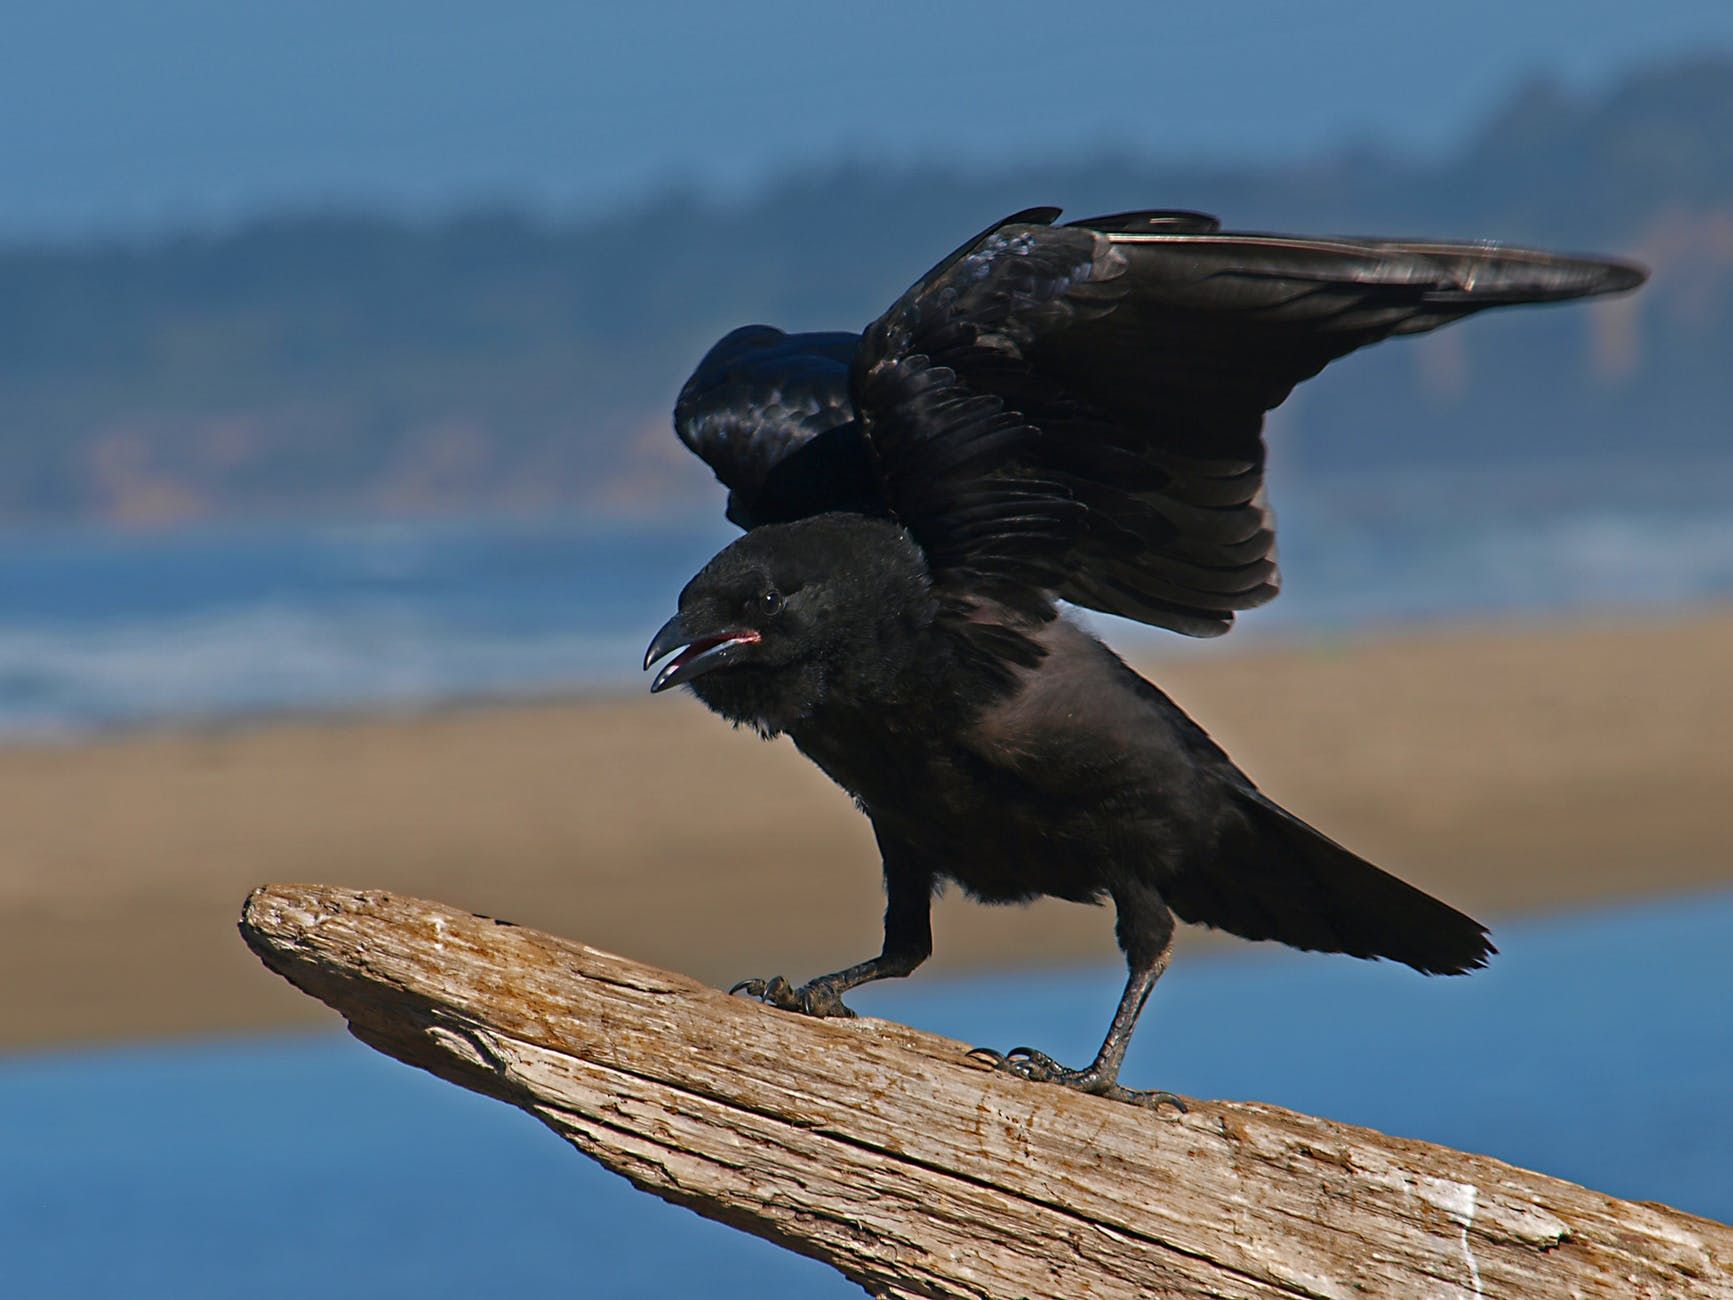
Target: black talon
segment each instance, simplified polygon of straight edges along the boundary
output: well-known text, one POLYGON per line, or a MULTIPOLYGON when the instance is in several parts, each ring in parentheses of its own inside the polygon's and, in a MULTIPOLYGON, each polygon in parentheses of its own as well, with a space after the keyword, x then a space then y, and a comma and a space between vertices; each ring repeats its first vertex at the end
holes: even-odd
POLYGON ((800 1006, 795 998, 795 991, 784 977, 776 976, 767 980, 762 978, 751 978, 738 982, 729 989, 730 995, 742 993, 765 1004, 787 1010, 799 1010, 800 1006))
POLYGON ((1173 1093, 1157 1090, 1144 1091, 1125 1088, 1096 1065, 1079 1071, 1063 1067, 1046 1054, 1032 1047, 1017 1046, 1004 1053, 988 1048, 975 1048, 966 1053, 967 1058, 978 1060, 998 1070, 1029 1082, 1054 1084, 1087 1094, 1157 1110, 1163 1105, 1170 1105, 1181 1114, 1188 1113, 1190 1107, 1173 1093))
POLYGON ((844 1004, 834 986, 821 977, 795 989, 782 975, 767 980, 757 978, 740 981, 729 990, 730 995, 743 992, 768 1006, 821 1018, 855 1018, 855 1013, 844 1004))
POLYGON ((1189 1107, 1178 1095, 1162 1090, 1142 1090, 1126 1089, 1115 1084, 1097 1094, 1113 1100, 1136 1105, 1156 1111, 1163 1105, 1170 1105, 1181 1114, 1189 1113, 1189 1107))
POLYGON ((1141 1106, 1155 1110, 1164 1104, 1172 1106, 1181 1114, 1189 1114, 1189 1107, 1178 1095, 1162 1090, 1151 1090, 1139 1092, 1132 1089, 1124 1099, 1141 1106))
POLYGON ((1068 1071, 1046 1054, 1028 1046, 1017 1046, 1005 1054, 1005 1059, 1011 1072, 1032 1082, 1064 1081, 1065 1076, 1076 1072, 1068 1071))

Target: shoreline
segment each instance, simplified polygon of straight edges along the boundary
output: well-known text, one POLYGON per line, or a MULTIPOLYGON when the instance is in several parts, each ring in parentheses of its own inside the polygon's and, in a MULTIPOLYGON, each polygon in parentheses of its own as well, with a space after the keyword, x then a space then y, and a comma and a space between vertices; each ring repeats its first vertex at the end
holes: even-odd
MULTIPOLYGON (((83 740, 0 747, 0 1050, 330 1023, 330 1015, 261 969, 234 934, 245 892, 266 880, 314 879, 415 893, 542 928, 720 982, 781 969, 801 978, 876 952, 881 898, 869 826, 844 796, 788 746, 733 732, 690 699, 631 695, 457 703, 381 714, 253 718, 182 728, 148 725, 83 740)), ((1377 863, 1484 920, 1733 885, 1733 612, 1724 609, 1514 626, 1439 625, 1135 661, 1197 719, 1274 799, 1377 863)), ((1048 901, 1028 908, 982 908, 949 892, 936 907, 934 974, 1116 958, 1109 910, 1048 901)))

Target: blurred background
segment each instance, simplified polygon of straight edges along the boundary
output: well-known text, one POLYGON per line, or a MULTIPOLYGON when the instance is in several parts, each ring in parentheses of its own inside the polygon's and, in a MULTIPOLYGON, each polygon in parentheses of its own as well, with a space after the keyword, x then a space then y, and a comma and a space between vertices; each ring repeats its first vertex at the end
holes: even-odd
MULTIPOLYGON (((1021 2, 586 6, 70 1, 9 14, 0 59, 0 1206, 9 1295, 286 1295, 315 1263, 326 1294, 442 1296, 510 1285, 601 1296, 853 1294, 823 1269, 634 1193, 519 1116, 370 1054, 250 958, 231 928, 247 888, 272 878, 400 888, 725 981, 779 969, 802 978, 877 951, 878 872, 865 822, 789 749, 734 734, 687 699, 639 699, 638 657, 686 579, 728 537, 719 490, 670 432, 672 396, 706 346, 738 323, 858 329, 957 241, 1015 208, 1199 207, 1245 229, 1494 239, 1635 257, 1654 271, 1641 294, 1592 307, 1508 313, 1350 358, 1301 388, 1269 425, 1286 592, 1221 643, 1103 625, 1274 794, 1336 838, 1493 923, 1504 957, 1462 982, 1204 938, 1162 983, 1126 1067, 1132 1084, 1275 1102, 1485 1152, 1613 1192, 1733 1219, 1733 887, 1733 10, 1715 0, 1390 8, 1340 0, 1154 6, 1097 16, 1021 2)), ((1106 912, 1054 903, 1012 912, 944 901, 931 971, 857 1005, 971 1041, 1091 1054, 1122 979, 1106 912)))

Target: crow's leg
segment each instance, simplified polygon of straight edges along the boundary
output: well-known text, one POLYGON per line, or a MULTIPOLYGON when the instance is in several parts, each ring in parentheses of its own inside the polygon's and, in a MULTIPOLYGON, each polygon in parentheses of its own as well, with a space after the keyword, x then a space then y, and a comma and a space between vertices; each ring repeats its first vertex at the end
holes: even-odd
POLYGON ((881 955, 795 987, 782 977, 744 980, 730 988, 730 993, 744 993, 779 1008, 820 1017, 852 1017, 855 1013, 842 1002, 844 992, 874 980, 907 976, 926 960, 932 949, 930 915, 933 880, 930 874, 913 866, 905 857, 886 852, 884 868, 887 896, 884 942, 881 955))
POLYGON ((1164 902, 1154 892, 1133 886, 1115 894, 1117 912, 1116 933, 1129 965, 1128 980, 1109 1030, 1092 1064, 1083 1069, 1068 1069, 1034 1048, 1018 1047, 1003 1055, 990 1049, 977 1049, 969 1054, 1030 1081, 1053 1083, 1091 1094, 1153 1107, 1166 1103, 1183 1112, 1187 1106, 1177 1097, 1169 1092, 1129 1090, 1118 1085, 1118 1076, 1133 1030, 1150 993, 1170 961, 1175 922, 1164 902))

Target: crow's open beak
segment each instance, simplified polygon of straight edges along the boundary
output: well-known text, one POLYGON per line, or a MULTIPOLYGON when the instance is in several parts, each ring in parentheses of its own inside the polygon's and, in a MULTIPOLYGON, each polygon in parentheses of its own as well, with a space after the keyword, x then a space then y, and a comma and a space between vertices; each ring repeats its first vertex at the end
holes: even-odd
POLYGON ((751 629, 732 629, 710 634, 693 635, 683 623, 679 614, 659 629, 646 651, 643 667, 647 670, 655 663, 673 653, 674 658, 664 666, 654 679, 650 689, 653 694, 681 684, 734 661, 743 647, 760 642, 760 633, 751 629))

